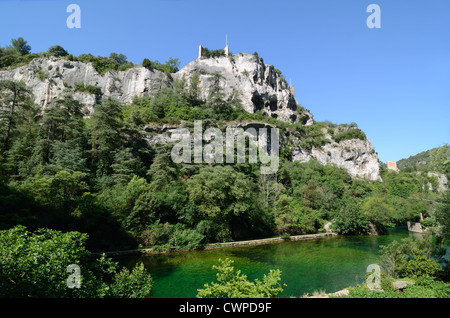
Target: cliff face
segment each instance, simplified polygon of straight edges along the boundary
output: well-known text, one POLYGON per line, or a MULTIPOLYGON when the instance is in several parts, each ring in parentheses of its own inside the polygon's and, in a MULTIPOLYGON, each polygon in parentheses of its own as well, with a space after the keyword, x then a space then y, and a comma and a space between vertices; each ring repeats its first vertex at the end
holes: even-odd
MULTIPOLYGON (((288 85, 280 73, 274 67, 263 63, 259 57, 249 54, 241 53, 228 57, 200 58, 188 64, 176 73, 168 74, 155 70, 142 67, 136 67, 123 71, 116 72, 110 71, 100 75, 91 64, 54 57, 36 59, 26 65, 9 70, 0 71, 0 80, 23 81, 32 91, 37 105, 44 109, 65 92, 71 92, 73 96, 84 104, 89 112, 93 112, 93 106, 104 97, 112 96, 124 104, 130 104, 134 97, 153 96, 163 87, 172 87, 175 80, 184 80, 189 85, 195 73, 200 74, 199 78, 200 98, 207 99, 213 73, 220 72, 223 77, 221 85, 224 89, 225 98, 239 97, 245 111, 252 113, 260 111, 271 117, 287 122, 299 122, 307 127, 314 123, 311 113, 298 107, 293 88, 288 85), (76 82, 94 86, 99 89, 98 94, 74 90, 76 82)), ((306 149, 299 146, 300 136, 291 133, 288 139, 282 131, 280 146, 289 145, 293 160, 304 162, 314 158, 323 164, 332 163, 344 168, 354 177, 380 180, 378 158, 370 141, 357 139, 344 140, 336 143, 327 135, 328 141, 323 146, 306 149)), ((170 142, 170 132, 177 127, 156 127, 146 126, 145 133, 149 143, 170 142)), ((243 124, 242 128, 248 127, 252 124, 243 124)))
MULTIPOLYGON (((346 169, 352 178, 358 178, 381 181, 378 157, 369 139, 351 139, 335 142, 330 135, 325 134, 326 143, 320 147, 313 147, 309 149, 300 146, 301 138, 297 132, 289 130, 280 130, 280 134, 279 138, 280 152, 286 147, 290 148, 293 161, 306 162, 312 159, 316 159, 322 164, 335 164, 339 167, 346 169)), ((171 142, 171 138, 176 132, 179 127, 173 125, 157 126, 148 125, 144 129, 145 138, 149 144, 166 143, 171 142)), ((231 123, 229 127, 246 129, 251 128, 257 129, 262 127, 270 129, 274 127, 266 123, 252 122, 244 122, 242 123, 231 123)), ((225 131, 223 137, 225 138, 225 131)))
POLYGON ((300 120, 300 114, 304 124, 309 125, 313 123, 312 115, 307 111, 302 110, 301 115, 297 110, 297 102, 294 95, 293 88, 290 88, 279 72, 278 74, 274 67, 263 63, 259 57, 244 53, 240 53, 229 57, 200 58, 188 64, 173 76, 178 79, 186 78, 188 83, 196 72, 200 72, 201 92, 201 97, 206 100, 211 82, 211 74, 218 72, 223 75, 222 85, 224 89, 225 96, 229 98, 235 93, 242 103, 246 112, 253 113, 257 111, 262 111, 267 115, 280 120, 288 122, 295 122, 300 120))
POLYGON ((292 159, 297 161, 304 162, 308 161, 312 158, 317 159, 321 164, 333 163, 342 168, 345 168, 352 177, 381 181, 379 166, 378 157, 374 152, 374 147, 368 139, 362 140, 358 139, 342 140, 338 143, 330 140, 330 142, 319 148, 314 147, 310 150, 306 150, 299 147, 295 147, 291 148, 292 152, 292 159))
MULTIPOLYGON (((101 76, 90 63, 84 63, 55 57, 36 59, 26 65, 10 70, 0 71, 0 80, 7 80, 24 81, 27 86, 31 88, 35 97, 35 101, 41 108, 45 108, 66 91, 72 91, 76 83, 81 83, 98 87, 102 95, 98 97, 91 93, 83 92, 76 92, 74 97, 82 102, 90 112, 99 97, 114 97, 124 104, 130 104, 134 97, 152 96, 163 87, 171 87, 175 79, 185 78, 188 85, 195 72, 200 72, 200 98, 206 99, 211 85, 211 73, 220 72, 224 78, 221 84, 224 88, 225 98, 230 98, 233 94, 240 99, 245 110, 250 113, 260 110, 269 116, 285 121, 298 121, 297 103, 291 90, 272 66, 266 65, 256 56, 241 53, 231 57, 201 58, 188 64, 178 72, 168 75, 160 71, 141 67, 136 67, 123 71, 109 71, 101 76)), ((302 120, 308 125, 313 123, 312 116, 308 111, 302 111, 302 120)))
POLYGON ((157 70, 150 70, 143 67, 139 67, 120 72, 113 72, 109 71, 102 75, 97 72, 91 63, 84 63, 76 61, 71 61, 61 58, 50 57, 46 58, 36 59, 26 65, 10 70, 0 71, 0 80, 5 80, 24 81, 27 86, 32 89, 35 101, 41 108, 45 108, 65 92, 72 92, 76 83, 95 86, 101 89, 101 96, 86 92, 74 92, 74 97, 80 101, 92 112, 94 105, 99 97, 106 96, 110 96, 118 99, 121 103, 130 104, 135 96, 151 96, 162 86, 167 85, 167 75, 157 70))

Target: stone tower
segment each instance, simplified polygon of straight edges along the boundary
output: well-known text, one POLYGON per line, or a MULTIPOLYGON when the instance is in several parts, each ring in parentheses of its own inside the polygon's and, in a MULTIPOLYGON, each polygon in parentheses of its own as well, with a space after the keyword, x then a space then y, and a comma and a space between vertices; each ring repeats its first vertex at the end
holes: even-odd
POLYGON ((203 49, 202 45, 199 45, 199 54, 198 58, 201 58, 203 53, 203 49))

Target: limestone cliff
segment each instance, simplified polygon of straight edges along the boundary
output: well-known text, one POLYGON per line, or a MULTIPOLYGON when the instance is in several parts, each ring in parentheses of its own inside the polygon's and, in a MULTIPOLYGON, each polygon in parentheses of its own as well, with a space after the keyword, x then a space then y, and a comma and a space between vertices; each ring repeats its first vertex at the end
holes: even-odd
POLYGON ((5 80, 24 81, 27 86, 32 89, 35 101, 41 108, 45 108, 65 92, 74 92, 74 97, 79 100, 91 111, 96 102, 103 96, 110 96, 118 99, 121 103, 130 104, 135 96, 150 96, 156 93, 158 89, 167 84, 167 75, 159 71, 140 67, 132 68, 125 71, 117 72, 109 71, 102 75, 97 72, 91 63, 84 63, 77 61, 70 61, 63 58, 50 57, 35 59, 27 65, 21 66, 11 70, 0 71, 0 80, 5 80), (97 96, 93 93, 74 91, 75 83, 81 83, 98 87, 101 91, 101 95, 97 96))
POLYGON ((302 110, 301 114, 296 110, 298 104, 293 92, 293 88, 289 87, 281 74, 277 72, 273 66, 264 64, 260 58, 254 55, 244 53, 240 53, 235 55, 227 57, 205 58, 201 57, 196 60, 191 62, 174 75, 174 78, 180 79, 184 76, 189 81, 196 72, 200 72, 201 92, 201 98, 206 99, 211 84, 210 77, 214 72, 218 72, 223 75, 223 86, 226 97, 229 97, 236 93, 241 101, 245 110, 250 113, 262 110, 267 115, 280 120, 288 122, 295 122, 299 120, 299 114, 302 115, 302 120, 304 124, 309 125, 313 123, 312 115, 308 111, 302 110))
POLYGON ((200 72, 200 98, 206 99, 209 90, 211 74, 215 72, 220 72, 224 78, 223 83, 225 97, 229 98, 233 93, 241 101, 245 110, 250 113, 260 110, 269 116, 285 121, 298 121, 300 114, 305 124, 313 124, 312 115, 307 111, 302 110, 302 115, 297 112, 297 102, 291 90, 280 74, 276 73, 274 67, 264 64, 261 59, 253 55, 241 53, 230 57, 202 58, 190 63, 176 73, 168 74, 150 68, 136 67, 123 71, 109 71, 101 76, 90 63, 84 63, 55 57, 35 59, 28 64, 11 70, 0 71, 0 80, 6 80, 24 81, 33 91, 35 101, 41 108, 45 108, 65 92, 73 91, 76 83, 98 87, 101 91, 100 96, 86 92, 75 91, 75 98, 82 101, 90 112, 99 98, 110 96, 115 98, 124 104, 130 104, 135 96, 152 96, 163 87, 172 86, 175 79, 180 79, 184 76, 188 83, 196 71, 200 72))
MULTIPOLYGON (((109 71, 104 74, 99 74, 91 63, 84 63, 55 57, 35 59, 28 64, 12 69, 0 71, 0 80, 23 81, 32 91, 37 105, 44 109, 65 92, 69 92, 86 106, 88 113, 93 112, 93 106, 103 98, 109 96, 117 99, 124 104, 130 104, 135 96, 154 96, 162 87, 172 87, 175 80, 184 80, 188 86, 195 73, 199 74, 200 98, 207 99, 213 72, 220 72, 223 77, 221 85, 224 89, 225 98, 238 97, 245 111, 252 113, 260 111, 269 116, 285 122, 298 122, 306 127, 314 124, 313 117, 309 111, 298 107, 293 88, 289 86, 280 73, 272 66, 263 63, 262 59, 252 54, 239 53, 235 55, 210 58, 201 57, 191 62, 176 73, 168 74, 150 68, 136 67, 123 71, 109 71), (99 89, 94 93, 74 89, 78 82, 99 89)), ((306 148, 299 145, 302 137, 293 133, 282 132, 282 147, 290 146, 292 159, 303 162, 315 158, 323 164, 332 163, 344 168, 354 177, 380 180, 378 158, 369 139, 351 139, 335 142, 326 134, 327 142, 319 147, 306 148)), ((145 130, 149 143, 170 141, 170 132, 174 127, 157 127, 147 126, 145 130)), ((251 124, 243 124, 244 128, 251 124)))
MULTIPOLYGON (((293 161, 306 162, 313 158, 324 164, 335 164, 339 167, 346 169, 353 178, 360 178, 381 181, 378 157, 369 139, 350 139, 337 142, 328 134, 325 134, 326 142, 320 147, 312 147, 311 149, 300 146, 302 138, 298 132, 290 129, 280 130, 280 152, 289 147, 293 161)), ((144 128, 145 138, 150 144, 165 143, 171 142, 171 137, 178 127, 173 125, 155 126, 149 125, 144 128)), ((257 129, 262 127, 269 128, 274 127, 266 123, 252 122, 243 122, 241 123, 229 123, 229 127, 239 127, 244 129, 253 128, 257 129)))

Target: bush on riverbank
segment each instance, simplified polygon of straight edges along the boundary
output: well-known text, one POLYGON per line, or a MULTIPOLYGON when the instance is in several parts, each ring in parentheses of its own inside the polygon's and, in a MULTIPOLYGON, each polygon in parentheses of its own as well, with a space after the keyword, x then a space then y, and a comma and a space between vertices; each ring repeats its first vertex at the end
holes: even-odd
POLYGON ((57 231, 46 229, 30 232, 23 226, 17 226, 11 229, 0 231, 0 254, 2 258, 0 265, 0 297, 12 297, 16 298, 29 297, 59 298, 68 297, 73 298, 116 297, 134 298, 149 297, 152 289, 152 277, 144 268, 142 264, 138 264, 130 271, 124 268, 119 271, 118 264, 110 259, 103 256, 97 259, 92 259, 89 251, 84 248, 87 238, 86 234, 75 232, 64 233, 57 231), (72 266, 78 266, 78 271, 72 266))
POLYGON ((445 262, 441 265, 437 260, 442 256, 433 249, 430 236, 426 236, 420 239, 413 240, 409 238, 403 239, 401 242, 395 241, 386 246, 382 246, 380 250, 381 254, 381 281, 379 290, 372 290, 365 283, 357 286, 347 288, 349 291, 348 295, 341 297, 356 298, 450 298, 450 278, 448 275, 448 263, 445 262), (399 281, 405 281, 405 285, 401 288, 395 288, 394 283, 399 281))
POLYGON ((345 296, 339 296, 339 298, 450 298, 450 283, 447 283, 430 278, 424 277, 415 281, 415 284, 411 284, 402 290, 387 289, 382 291, 371 290, 365 285, 357 285, 357 286, 348 288, 349 294, 345 296))

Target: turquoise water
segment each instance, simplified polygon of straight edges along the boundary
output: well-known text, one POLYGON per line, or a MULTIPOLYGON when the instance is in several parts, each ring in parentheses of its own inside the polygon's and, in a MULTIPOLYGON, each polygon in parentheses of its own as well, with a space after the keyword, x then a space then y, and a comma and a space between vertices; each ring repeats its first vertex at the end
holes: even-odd
POLYGON ((131 267, 137 262, 142 261, 153 278, 153 298, 164 298, 195 297, 198 289, 205 284, 216 280, 216 271, 211 268, 217 263, 218 259, 227 257, 233 259, 235 268, 240 270, 251 280, 256 278, 261 279, 271 269, 280 269, 282 282, 287 284, 280 297, 300 297, 306 293, 317 291, 334 292, 350 286, 363 283, 368 265, 379 262, 379 245, 386 245, 395 240, 400 240, 411 235, 405 228, 391 229, 388 235, 376 236, 356 236, 352 237, 340 236, 307 241, 285 242, 277 244, 216 250, 131 257, 119 260, 124 265, 131 267))

